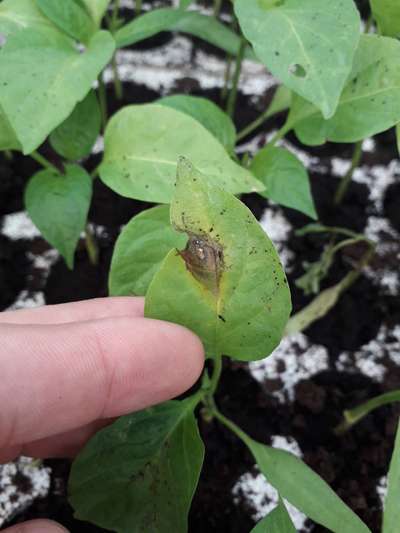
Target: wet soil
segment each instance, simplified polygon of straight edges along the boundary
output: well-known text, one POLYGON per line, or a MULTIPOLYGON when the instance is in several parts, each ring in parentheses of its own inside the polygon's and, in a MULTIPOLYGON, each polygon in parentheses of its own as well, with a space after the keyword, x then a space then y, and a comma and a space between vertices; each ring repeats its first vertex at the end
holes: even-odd
MULTIPOLYGON (((387 360, 390 371, 382 383, 378 383, 358 372, 338 372, 333 364, 343 350, 354 351, 375 337, 382 324, 391 328, 400 323, 400 298, 384 294, 363 275, 342 297, 336 307, 305 332, 310 340, 327 348, 331 364, 330 369, 297 384, 293 400, 280 403, 265 386, 260 385, 249 373, 245 364, 225 360, 224 371, 217 397, 220 409, 256 439, 269 444, 273 435, 291 436, 297 440, 306 460, 361 517, 375 533, 380 531, 381 503, 377 490, 378 481, 387 473, 400 408, 396 406, 385 407, 372 414, 345 436, 337 437, 332 430, 340 422, 342 410, 373 396, 400 386, 400 370, 387 360)), ((12 241, 0 235, 0 310, 6 309, 23 289, 28 291, 43 290, 47 304, 60 303, 107 295, 107 276, 114 244, 122 225, 150 205, 119 197, 98 179, 94 182, 94 194, 88 220, 105 228, 98 236, 100 251, 99 265, 95 267, 88 260, 83 243, 79 244, 74 272, 69 271, 61 259, 54 264, 46 281, 33 266, 26 252, 48 249, 48 245, 41 239, 12 241)), ((190 533, 245 533, 253 527, 252 510, 245 501, 233 502, 231 491, 240 476, 252 469, 254 461, 241 443, 217 423, 200 420, 201 433, 206 446, 205 464, 190 514, 190 533)), ((326 225, 343 226, 358 232, 364 231, 371 209, 366 186, 354 182, 339 209, 331 206, 338 180, 334 176, 313 172, 310 177, 320 221, 326 225)), ((45 516, 59 521, 74 533, 101 532, 99 528, 74 520, 66 495, 69 461, 49 460, 47 464, 53 468, 52 487, 48 497, 37 501, 12 523, 45 516)), ((38 166, 32 160, 15 155, 11 161, 0 154, 0 216, 22 210, 24 185, 38 166)), ((292 231, 287 244, 296 254, 289 279, 295 311, 310 301, 293 283, 303 273, 302 264, 318 259, 324 242, 319 234, 300 238, 292 231)), ((397 156, 394 135, 390 132, 376 137, 376 152, 364 154, 364 162, 369 165, 386 164, 397 156)), ((125 84, 123 102, 117 102, 109 89, 111 112, 128 103, 152 102, 158 94, 140 85, 125 84)), ((388 188, 384 204, 385 214, 395 228, 400 229, 399 209, 400 185, 398 181, 388 188)), ((260 104, 240 94, 235 121, 239 129, 258 117, 260 104)), ((325 160, 338 156, 350 158, 351 146, 329 143, 307 151, 325 160)), ((321 288, 337 283, 349 269, 348 256, 340 253, 321 288)), ((219 103, 220 90, 201 91, 192 80, 182 79, 177 90, 207 97, 219 103)), ((246 195, 242 199, 259 219, 269 202, 256 195, 246 195)), ((290 209, 283 211, 295 230, 310 222, 308 218, 290 209)), ((282 118, 278 116, 259 129, 258 133, 278 127, 282 118)), ((164 34, 140 46, 155 46, 170 36, 164 34)), ((84 165, 90 170, 96 166, 99 157, 92 157, 84 165)), ((313 524, 311 532, 318 533, 326 530, 313 524)), ((41 150, 52 159, 50 149, 45 145, 41 150)), ((299 145, 295 137, 289 137, 293 143, 299 145)))

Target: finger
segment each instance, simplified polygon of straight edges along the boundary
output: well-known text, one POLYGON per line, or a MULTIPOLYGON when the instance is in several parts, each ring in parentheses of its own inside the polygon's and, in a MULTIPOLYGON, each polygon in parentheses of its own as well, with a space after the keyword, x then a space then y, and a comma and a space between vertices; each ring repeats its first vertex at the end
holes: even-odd
POLYGON ((47 326, 0 325, 0 361, 2 378, 0 385, 0 449, 29 442, 77 428, 99 419, 113 417, 147 407, 178 395, 191 386, 199 376, 204 362, 204 354, 200 340, 188 330, 180 326, 162 321, 141 318, 119 317, 86 322, 47 326))
POLYGON ((127 316, 143 316, 144 304, 144 298, 134 297, 111 297, 109 298, 100 298, 64 304, 45 306, 33 309, 26 309, 15 311, 8 311, 0 313, 0 323, 25 324, 57 324, 93 320, 110 317, 127 316))
POLYGON ((59 524, 55 522, 48 520, 33 520, 27 522, 21 523, 6 529, 3 533, 68 533, 68 530, 59 524))

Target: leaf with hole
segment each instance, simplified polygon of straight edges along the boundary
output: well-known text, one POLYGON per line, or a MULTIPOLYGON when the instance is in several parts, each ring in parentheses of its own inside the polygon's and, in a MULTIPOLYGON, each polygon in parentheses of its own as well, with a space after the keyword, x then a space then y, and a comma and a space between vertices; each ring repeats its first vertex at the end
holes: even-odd
POLYGON ((236 0, 233 5, 243 33, 252 45, 257 56, 278 79, 289 88, 311 102, 321 110, 324 117, 328 118, 334 114, 342 90, 352 67, 353 58, 360 36, 360 18, 353 0, 344 0, 340 2, 321 2, 321 0, 236 0))
POLYGON ((174 230, 170 223, 169 206, 158 206, 151 209, 146 210, 133 218, 123 229, 116 243, 113 254, 109 278, 109 291, 111 296, 144 296, 152 279, 171 248, 183 249, 188 239, 185 235, 174 230))
POLYGON ((2 73, 2 82, 0 86, 0 101, 4 111, 22 146, 24 154, 28 154, 37 148, 45 139, 49 133, 69 116, 78 102, 86 96, 99 73, 111 58, 114 50, 114 42, 110 33, 102 31, 95 34, 84 53, 79 53, 72 41, 55 30, 28 30, 22 30, 11 36, 0 52, 0 69, 2 73))
POLYGON ((180 156, 190 158, 200 171, 207 175, 211 181, 228 191, 236 194, 243 192, 260 191, 265 188, 250 172, 232 161, 223 146, 196 120, 184 113, 163 105, 147 104, 126 107, 117 113, 108 123, 105 134, 105 147, 104 158, 99 169, 100 177, 106 185, 123 196, 151 202, 169 203, 173 195, 177 161, 180 156))
POLYGON ((384 131, 398 124, 400 120, 400 41, 387 37, 380 37, 372 35, 364 35, 361 40, 355 58, 353 70, 348 82, 341 96, 338 108, 334 116, 328 120, 324 120, 321 114, 316 108, 300 98, 294 98, 288 120, 288 127, 294 128, 296 134, 303 143, 313 145, 322 144, 326 141, 341 142, 355 142, 384 131))
POLYGON ((262 520, 258 523, 251 533, 296 533, 293 523, 289 515, 284 503, 281 499, 277 506, 262 520))
POLYGON ((226 148, 228 152, 233 153, 236 142, 236 130, 231 118, 216 105, 212 101, 205 98, 187 95, 175 95, 162 98, 157 103, 167 106, 187 114, 199 122, 212 133, 215 138, 226 148))
POLYGON ((36 4, 45 16, 55 24, 60 30, 76 40, 87 43, 90 38, 96 30, 96 27, 88 12, 75 0, 65 0, 56 2, 53 0, 36 0, 36 4))
POLYGON ((101 116, 97 96, 93 90, 88 93, 83 101, 78 103, 70 116, 51 133, 49 138, 52 148, 65 158, 72 161, 78 160, 89 155, 93 147, 100 132, 101 124, 101 116))
POLYGON ((78 519, 91 521, 101 527, 120 533, 140 533, 147 531, 154 533, 163 533, 170 531, 176 533, 186 533, 189 508, 197 485, 204 457, 204 447, 200 437, 193 411, 197 402, 192 397, 182 401, 172 401, 147 410, 122 417, 110 426, 102 430, 93 437, 78 456, 73 465, 69 482, 69 498, 78 519))
POLYGON ((81 232, 85 229, 92 192, 92 180, 85 170, 77 165, 66 165, 64 174, 49 170, 43 170, 35 174, 30 180, 25 191, 25 205, 30 217, 47 241, 58 250, 65 260, 69 268, 73 268, 75 251, 81 232))
POLYGON ((178 323, 194 331, 202 340, 209 357, 222 354, 243 360, 259 359, 271 353, 280 341, 291 309, 290 294, 285 275, 276 252, 271 242, 249 210, 235 197, 221 189, 211 185, 186 159, 179 162, 176 191, 171 205, 171 222, 177 230, 190 236, 187 246, 183 251, 171 250, 152 281, 146 296, 145 315, 149 317, 178 323))
POLYGON ((252 162, 250 168, 255 176, 265 185, 266 189, 259 194, 281 205, 295 209, 314 219, 318 218, 315 208, 311 192, 308 173, 303 164, 298 160, 296 156, 285 149, 271 146, 267 146, 257 153, 252 162))

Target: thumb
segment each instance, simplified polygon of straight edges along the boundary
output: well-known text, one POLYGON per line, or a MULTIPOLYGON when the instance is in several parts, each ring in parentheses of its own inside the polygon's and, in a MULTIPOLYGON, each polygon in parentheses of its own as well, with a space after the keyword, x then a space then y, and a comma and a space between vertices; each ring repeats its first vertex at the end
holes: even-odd
POLYGON ((67 529, 55 522, 47 520, 34 520, 25 522, 6 529, 3 533, 68 533, 67 529))

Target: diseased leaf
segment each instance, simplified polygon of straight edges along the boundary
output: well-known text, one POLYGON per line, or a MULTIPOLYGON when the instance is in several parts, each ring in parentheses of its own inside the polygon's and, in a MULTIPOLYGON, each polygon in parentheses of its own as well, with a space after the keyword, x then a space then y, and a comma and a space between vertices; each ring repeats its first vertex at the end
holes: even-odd
POLYGON ((285 149, 271 146, 267 146, 258 152, 252 162, 250 168, 254 174, 266 187, 265 191, 261 192, 261 195, 274 201, 281 205, 298 210, 314 219, 318 218, 315 208, 311 192, 308 173, 303 164, 298 160, 296 156, 285 149))
POLYGON ((204 457, 204 447, 200 437, 193 411, 196 404, 191 397, 181 402, 173 401, 120 418, 115 423, 96 434, 78 456, 73 465, 69 482, 70 499, 77 518, 90 521, 99 526, 120 533, 141 533, 145 531, 153 533, 186 533, 188 513, 193 495, 197 485, 204 457))
POLYGON ((254 360, 267 356, 279 343, 291 309, 290 295, 285 275, 273 245, 247 207, 235 197, 221 189, 210 185, 199 172, 194 169, 186 159, 179 162, 176 191, 171 206, 171 222, 178 231, 184 232, 190 237, 185 251, 172 250, 165 259, 150 285, 146 297, 145 316, 166 320, 184 325, 196 333, 202 340, 208 356, 223 354, 242 360, 254 360))
POLYGON ((0 52, 0 67, 2 79, 0 86, 0 103, 23 148, 24 154, 28 154, 37 148, 45 139, 49 133, 69 116, 76 104, 86 96, 99 73, 113 55, 114 42, 110 33, 105 31, 98 32, 93 37, 84 53, 79 53, 72 41, 55 30, 26 29, 19 31, 10 37, 0 52))
POLYGON ((264 186, 248 171, 231 160, 223 146, 197 121, 186 114, 163 105, 146 104, 126 107, 117 113, 109 122, 106 129, 104 158, 99 170, 101 179, 112 189, 123 196, 158 203, 170 203, 173 194, 176 172, 176 162, 181 155, 191 159, 195 165, 215 183, 230 192, 237 193, 263 190, 264 186))
POLYGON ((400 504, 399 506, 400 498, 400 420, 399 423, 395 443, 388 476, 388 490, 385 501, 385 506, 383 520, 383 526, 382 533, 397 533, 400 521, 400 504))
POLYGON ((360 36, 360 18, 353 0, 344 0, 340 2, 323 2, 315 0, 235 0, 234 6, 242 31, 253 46, 256 54, 272 73, 288 87, 318 107, 326 119, 334 114, 341 93, 351 69, 354 55, 360 36))
POLYGON ((66 165, 64 176, 52 170, 43 170, 34 175, 30 180, 25 191, 25 205, 29 215, 46 240, 59 251, 64 258, 69 268, 73 269, 75 249, 81 233, 85 227, 92 194, 92 180, 85 170, 77 165, 66 165))
POLYGON ((89 155, 100 132, 101 124, 101 116, 98 101, 94 91, 90 91, 83 101, 79 102, 69 117, 52 132, 49 139, 53 149, 68 160, 75 161, 89 155))
POLYGON ((339 105, 335 114, 330 120, 325 120, 316 108, 298 97, 294 99, 288 121, 289 127, 294 127, 296 134, 303 143, 313 145, 322 144, 327 140, 335 142, 356 142, 386 130, 400 122, 400 41, 387 37, 379 37, 375 35, 363 35, 355 57, 353 70, 340 99, 339 105))
POLYGON ((102 19, 108 7, 110 0, 83 0, 83 1, 97 26, 99 27, 102 19))
POLYGON ((371 8, 375 19, 378 25, 381 34, 392 37, 400 37, 400 4, 398 0, 370 0, 371 8))
POLYGON ((64 0, 60 1, 48 0, 36 0, 36 4, 45 16, 49 19, 62 31, 71 37, 82 42, 86 43, 96 30, 95 25, 87 11, 80 6, 75 0, 64 0))
POLYGON ((45 17, 37 6, 35 0, 3 0, 0 4, 0 32, 8 36, 26 28, 31 28, 39 30, 44 29, 54 28, 54 26, 50 20, 46 17, 45 17))
POLYGON ((284 502, 280 500, 277 506, 274 510, 269 513, 265 518, 258 523, 251 533, 296 533, 294 526, 285 506, 284 502))
POLYGON ((228 152, 233 152, 236 142, 236 130, 231 118, 216 105, 212 101, 205 98, 187 95, 174 95, 161 98, 157 103, 167 106, 187 114, 199 122, 212 133, 215 138, 226 148, 228 152))
POLYGON ((134 217, 123 229, 116 243, 112 259, 109 280, 109 291, 111 296, 127 296, 131 295, 144 296, 154 275, 158 271, 163 260, 172 248, 182 249, 186 244, 187 238, 184 234, 175 232, 170 223, 169 206, 158 206, 147 210, 134 217))
POLYGON ((335 493, 325 481, 321 478, 303 462, 294 455, 284 450, 273 448, 260 443, 246 436, 246 444, 250 449, 261 471, 265 476, 270 484, 276 488, 281 496, 317 523, 322 525, 334 533, 342 533, 346 532, 357 533, 372 533, 360 519, 335 493))
POLYGON ((21 148, 17 138, 3 110, 0 105, 0 150, 20 150, 21 148))

